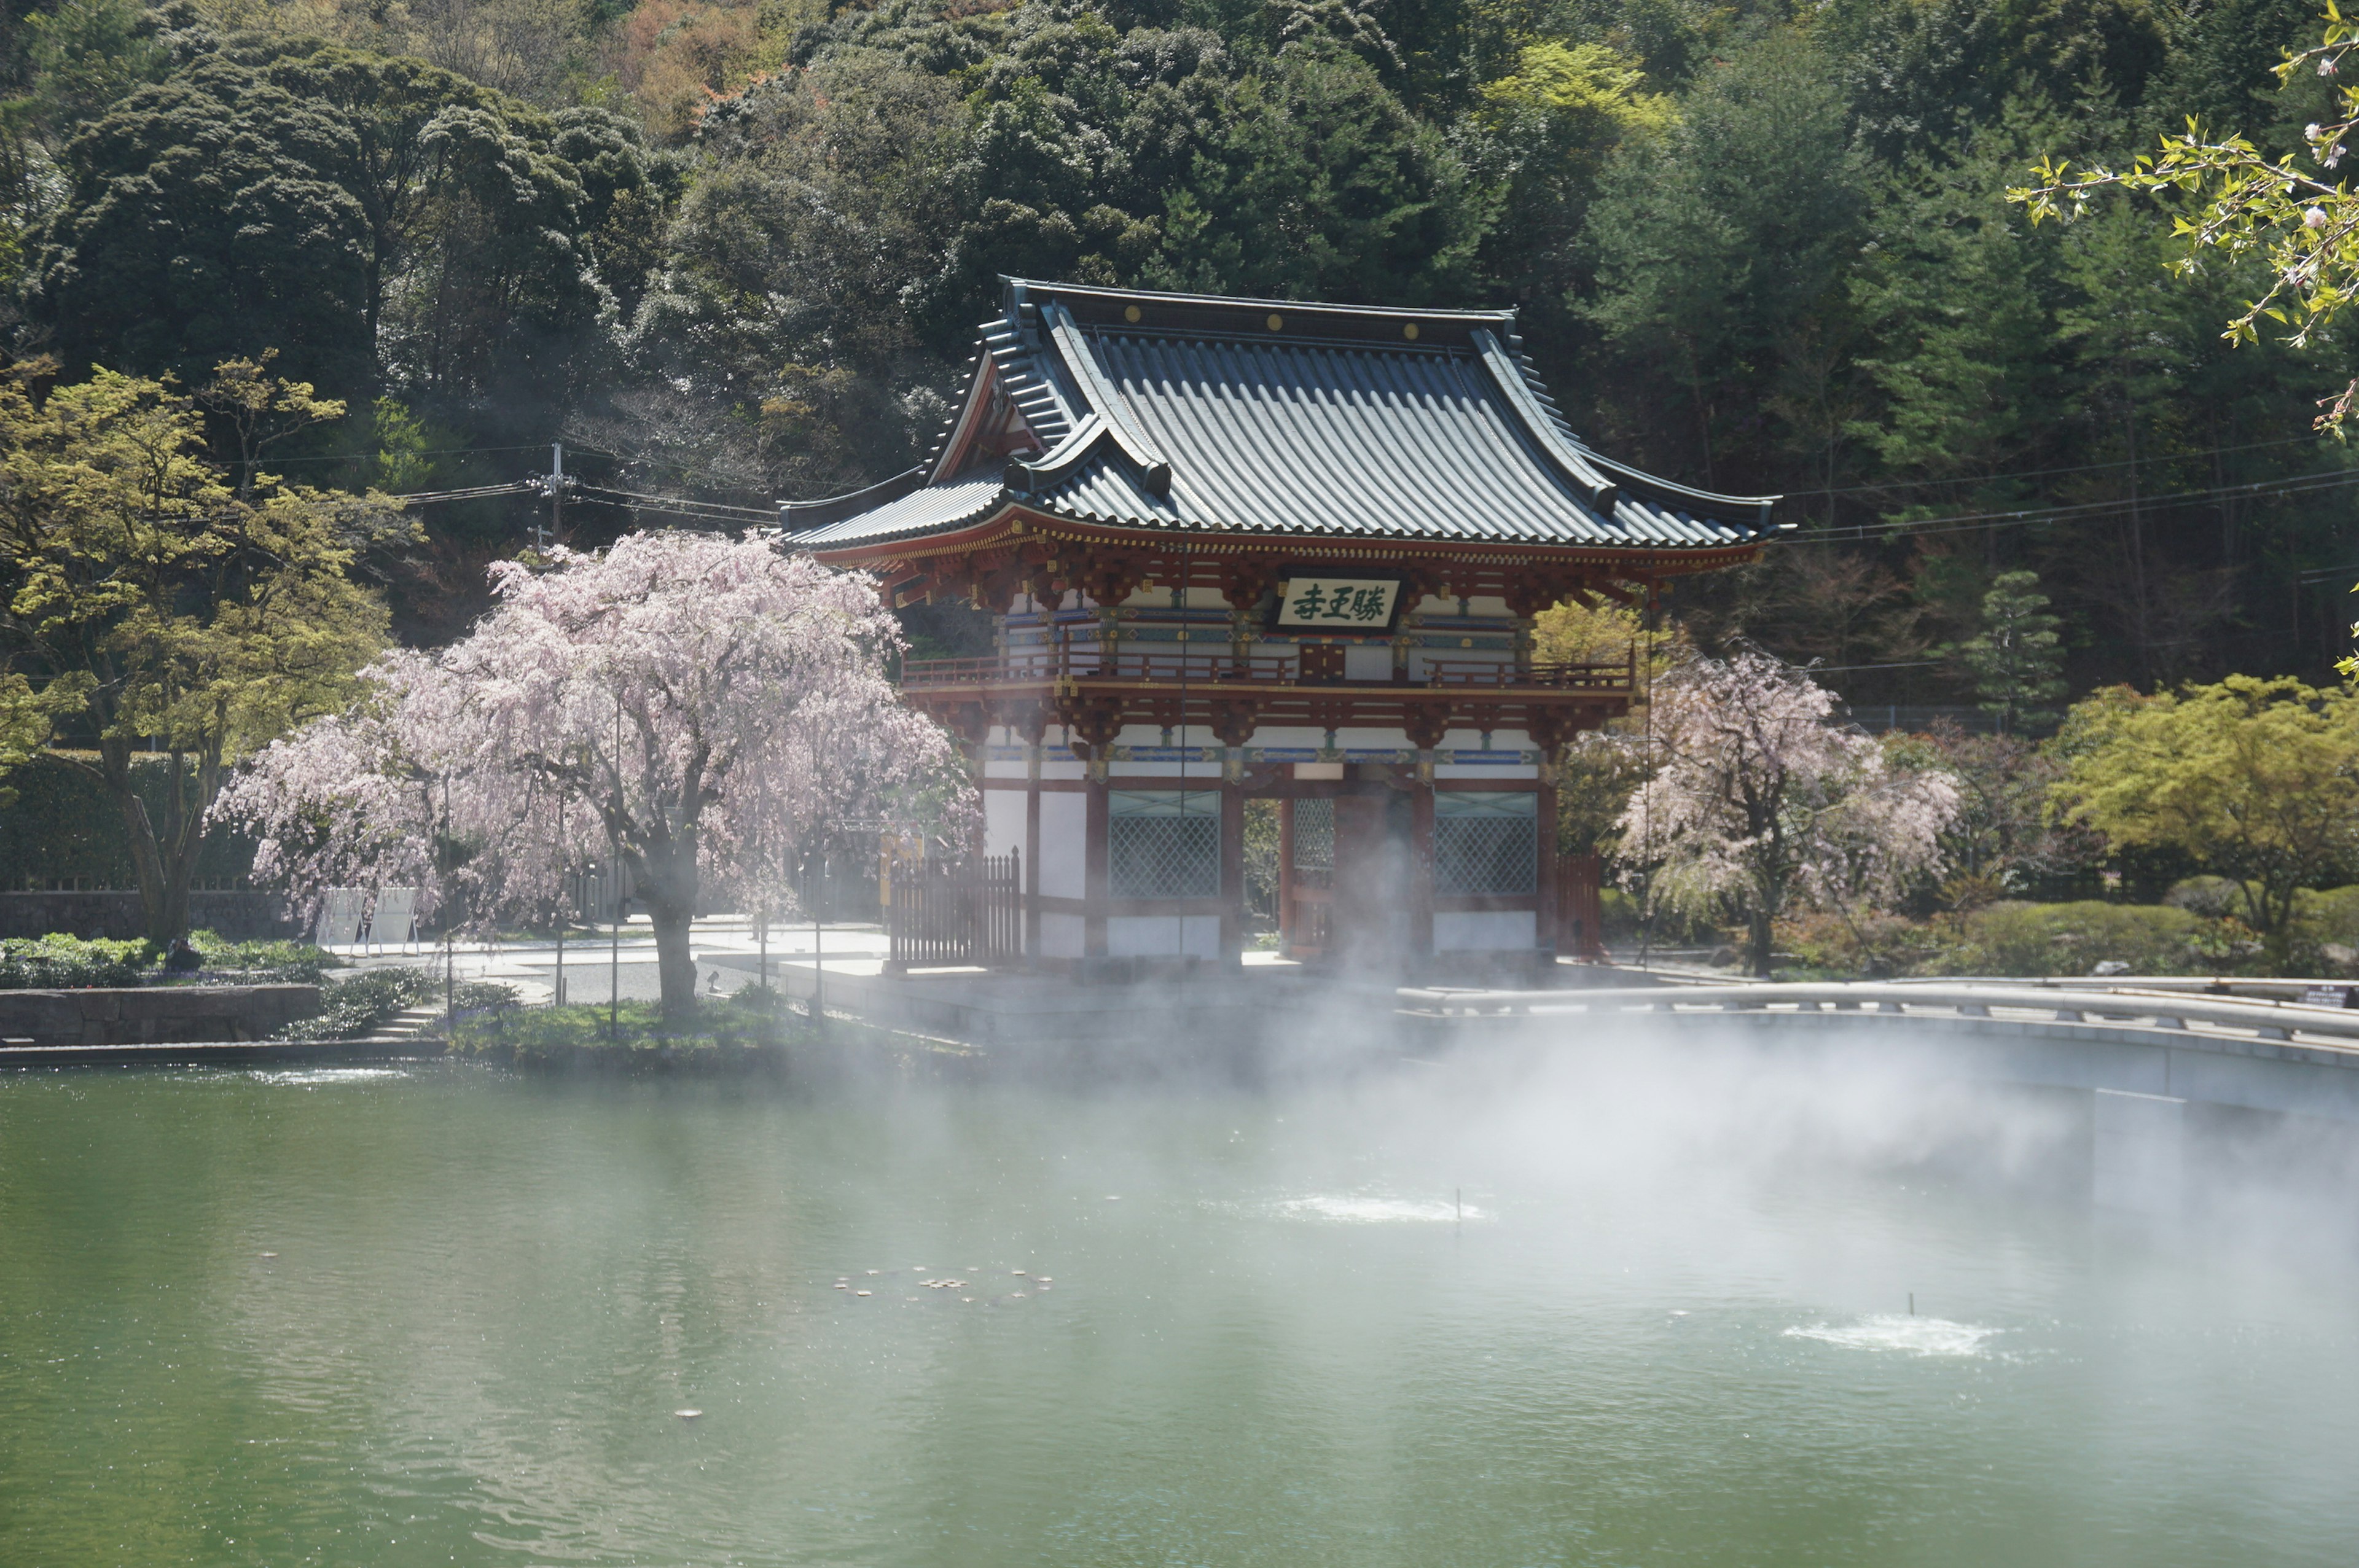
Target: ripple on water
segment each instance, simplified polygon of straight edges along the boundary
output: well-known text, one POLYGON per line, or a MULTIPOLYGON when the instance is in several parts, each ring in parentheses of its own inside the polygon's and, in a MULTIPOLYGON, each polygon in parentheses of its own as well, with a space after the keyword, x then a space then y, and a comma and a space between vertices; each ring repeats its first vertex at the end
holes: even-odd
POLYGON ((1462 1210, 1450 1201, 1426 1201, 1367 1196, 1323 1195, 1279 1202, 1274 1206, 1274 1212, 1282 1217, 1359 1223, 1450 1223, 1458 1219, 1483 1220, 1490 1217, 1487 1212, 1469 1204, 1462 1210))
POLYGON ((411 1076, 408 1069, 382 1067, 319 1067, 315 1068, 266 1068, 251 1070, 245 1076, 255 1081, 279 1086, 304 1087, 349 1084, 378 1080, 405 1078, 411 1076))
POLYGON ((1989 1355, 1988 1345, 2002 1331, 1930 1316, 1875 1314, 1838 1326, 1823 1323, 1786 1328, 1784 1336, 1815 1340, 1849 1349, 1898 1353, 1920 1357, 1974 1357, 1989 1355))

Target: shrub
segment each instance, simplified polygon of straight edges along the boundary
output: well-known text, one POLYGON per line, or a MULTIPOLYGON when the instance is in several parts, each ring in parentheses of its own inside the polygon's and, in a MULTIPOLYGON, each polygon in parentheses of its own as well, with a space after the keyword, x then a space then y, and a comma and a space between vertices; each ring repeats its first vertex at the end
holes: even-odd
POLYGON ((37 939, 15 938, 0 941, 0 989, 53 989, 136 986, 146 979, 147 944, 140 940, 84 939, 53 933, 37 939))
POLYGON ((789 1029, 776 991, 749 986, 727 999, 701 1000, 693 1022, 685 1029, 667 1029, 656 1003, 637 1001, 622 1004, 610 1032, 609 1007, 596 1003, 527 1009, 507 1008, 462 1014, 454 1022, 451 1053, 531 1068, 583 1066, 635 1073, 725 1070, 777 1063, 789 1029))
POLYGON ((2088 901, 2056 904, 2003 902, 1986 906, 1959 921, 1959 941, 1939 960, 1938 972, 2002 976, 2087 976, 2100 962, 2122 962, 2136 976, 2215 971, 2245 956, 2233 923, 2207 921, 2188 910, 2166 905, 2133 905, 2088 901))
POLYGON ((284 939, 233 941, 208 928, 190 932, 190 944, 200 954, 206 970, 234 971, 234 983, 317 983, 326 971, 346 967, 345 961, 310 942, 284 939))
POLYGON ((1814 913, 1779 923, 1778 948, 1793 955, 1810 976, 1880 979, 1914 974, 1937 966, 1955 945, 1940 926, 1914 921, 1895 914, 1870 914, 1850 924, 1829 913, 1814 913))
POLYGON ((392 968, 367 971, 326 988, 321 1012, 311 1019, 298 1021, 278 1031, 274 1039, 344 1040, 364 1038, 386 1025, 403 1011, 436 999, 442 993, 440 977, 419 968, 392 968))

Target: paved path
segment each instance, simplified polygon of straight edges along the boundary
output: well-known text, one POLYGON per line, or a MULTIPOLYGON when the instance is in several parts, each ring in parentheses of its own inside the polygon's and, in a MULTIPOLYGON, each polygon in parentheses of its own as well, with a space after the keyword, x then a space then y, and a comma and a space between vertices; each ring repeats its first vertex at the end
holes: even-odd
MULTIPOLYGON (((602 1002, 617 994, 622 1000, 654 1000, 661 993, 653 934, 644 915, 625 924, 617 943, 605 933, 568 939, 563 956, 569 1001, 602 1002)), ((486 979, 514 986, 527 1004, 553 1000, 559 952, 552 941, 456 944, 451 963, 458 980, 486 979)), ((764 945, 743 917, 717 916, 693 923, 691 948, 698 961, 700 992, 725 995, 761 979, 764 945)), ((871 922, 823 925, 816 936, 826 971, 833 976, 873 977, 882 974, 889 943, 881 926, 871 922)), ((786 966, 809 973, 816 943, 811 926, 772 927, 766 945, 771 983, 779 985, 786 966)), ((333 949, 361 971, 387 967, 415 967, 440 973, 444 952, 440 946, 417 946, 405 952, 372 952, 364 947, 333 949)), ((1290 969, 1299 967, 1271 952, 1249 952, 1243 957, 1247 966, 1290 969)))

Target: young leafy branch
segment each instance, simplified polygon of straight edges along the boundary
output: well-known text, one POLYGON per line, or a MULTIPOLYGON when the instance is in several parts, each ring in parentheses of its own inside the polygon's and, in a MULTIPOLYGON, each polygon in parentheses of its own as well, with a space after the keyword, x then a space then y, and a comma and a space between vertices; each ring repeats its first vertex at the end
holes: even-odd
MULTIPOLYGON (((2190 116, 2186 135, 2163 137, 2159 150, 2119 169, 2098 164, 2077 169, 2068 160, 2046 156, 2032 169, 2038 184, 2008 189, 2008 200, 2024 205, 2035 223, 2052 218, 2068 222, 2087 211, 2093 195, 2109 189, 2184 200, 2190 210, 2172 215, 2172 231, 2188 247, 2173 269, 2183 276, 2196 275, 2213 257, 2234 263, 2259 256, 2267 266, 2267 287, 2230 321, 2222 336, 2237 344, 2256 341, 2263 318, 2287 328, 2289 345, 2308 345, 2359 293, 2359 197, 2335 174, 2359 121, 2359 88, 2341 81, 2341 65, 2359 42, 2359 24, 2343 19, 2334 0, 2327 0, 2323 37, 2317 46, 2288 53, 2275 70, 2282 83, 2306 69, 2335 81, 2335 117, 2305 127, 2308 171, 2294 153, 2272 160, 2241 134, 2211 140, 2190 116)), ((2359 380, 2335 396, 2321 399, 2317 428, 2341 436, 2359 403, 2359 380)))

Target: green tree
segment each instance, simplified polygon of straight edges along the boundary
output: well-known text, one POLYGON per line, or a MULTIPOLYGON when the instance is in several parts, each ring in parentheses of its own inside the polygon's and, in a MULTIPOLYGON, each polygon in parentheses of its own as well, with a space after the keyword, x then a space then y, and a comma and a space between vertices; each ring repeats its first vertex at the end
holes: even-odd
MULTIPOLYGON (((929 290, 942 287, 943 238, 960 223, 951 179, 968 115, 952 83, 879 51, 846 49, 803 70, 779 74, 715 105, 707 114, 698 178, 680 202, 660 269, 622 340, 637 384, 622 395, 608 446, 660 456, 695 483, 776 487, 788 495, 824 493, 904 468, 948 406, 930 393, 948 367, 927 348, 929 290)), ((962 327, 977 312, 960 307, 962 327)))
POLYGON ((2063 821, 2095 828, 2118 847, 2176 849, 2204 868, 2237 882, 2246 925, 2261 935, 2274 963, 2285 962, 2297 890, 2339 880, 2359 849, 2359 694, 2347 687, 2318 689, 2293 679, 2233 676, 2222 682, 2146 697, 2117 687, 2074 707, 2057 745, 2068 763, 2052 796, 2063 821))
POLYGON ((1850 373, 1841 341, 1853 317, 1843 292, 1868 189, 1864 162, 1851 146, 1846 106, 1822 59, 1804 38, 1775 34, 1709 70, 1682 104, 1680 125, 1662 139, 1629 144, 1609 167, 1587 231, 1598 274, 1590 316, 1620 356, 1627 380, 1651 393, 1627 438, 1649 458, 1729 489, 1742 473, 1773 471, 1781 449, 1805 454, 1825 473, 1848 438, 1852 415, 1834 382, 1850 373), (1788 410, 1769 429, 1761 414, 1774 399, 1788 410))
POLYGON ((350 400, 395 385, 427 400, 541 412, 566 400, 582 357, 601 343, 600 312, 636 295, 655 259, 652 236, 664 219, 663 169, 624 120, 585 108, 549 117, 418 59, 387 59, 315 41, 245 39, 199 50, 158 82, 136 90, 83 127, 59 155, 63 199, 45 232, 32 303, 70 367, 101 362, 195 381, 222 360, 277 347, 289 373, 350 400))
MULTIPOLYGON (((236 489, 221 468, 205 460, 204 413, 167 384, 105 372, 37 395, 38 363, 0 383, 0 555, 6 595, 0 633, 14 677, 0 695, 20 740, 31 712, 39 740, 95 743, 95 757, 60 753, 98 783, 115 803, 140 885, 147 937, 159 946, 186 934, 193 869, 225 767, 305 719, 341 706, 353 690, 353 673, 385 643, 386 611, 347 575, 358 498, 288 485, 264 472, 236 489), (134 755, 162 752, 169 767, 159 820, 134 784, 134 755)), ((310 386, 273 381, 263 414, 338 417, 342 408, 313 400, 310 386)), ((225 366, 231 390, 212 389, 218 400, 244 396, 255 379, 225 366)))
POLYGON ((2021 570, 2000 574, 1984 597, 1982 630, 1960 649, 1963 664, 1973 674, 1981 708, 1995 716, 2001 734, 2013 734, 2050 722, 2056 715, 2043 706, 2064 695, 2059 617, 2048 611, 2049 599, 2038 591, 2039 581, 2037 572, 2021 570))
POLYGON ((1267 67, 1239 80, 1229 103, 1220 146, 1196 161, 1194 176, 1166 205, 1161 248, 1143 280, 1162 286, 1278 297, 1392 303, 1455 303, 1473 289, 1474 255, 1489 221, 1488 206, 1444 137, 1412 116, 1366 61, 1329 42, 1289 44, 1267 67))
POLYGON ((1473 162, 1476 178, 1503 189, 1499 209, 1484 240, 1484 269, 1517 297, 1555 315, 1562 294, 1578 274, 1575 248, 1605 161, 1625 142, 1661 136, 1676 123, 1677 112, 1669 95, 1648 91, 1638 63, 1602 42, 1571 43, 1551 38, 1524 45, 1507 73, 1483 84, 1471 119, 1480 136, 1473 162))

